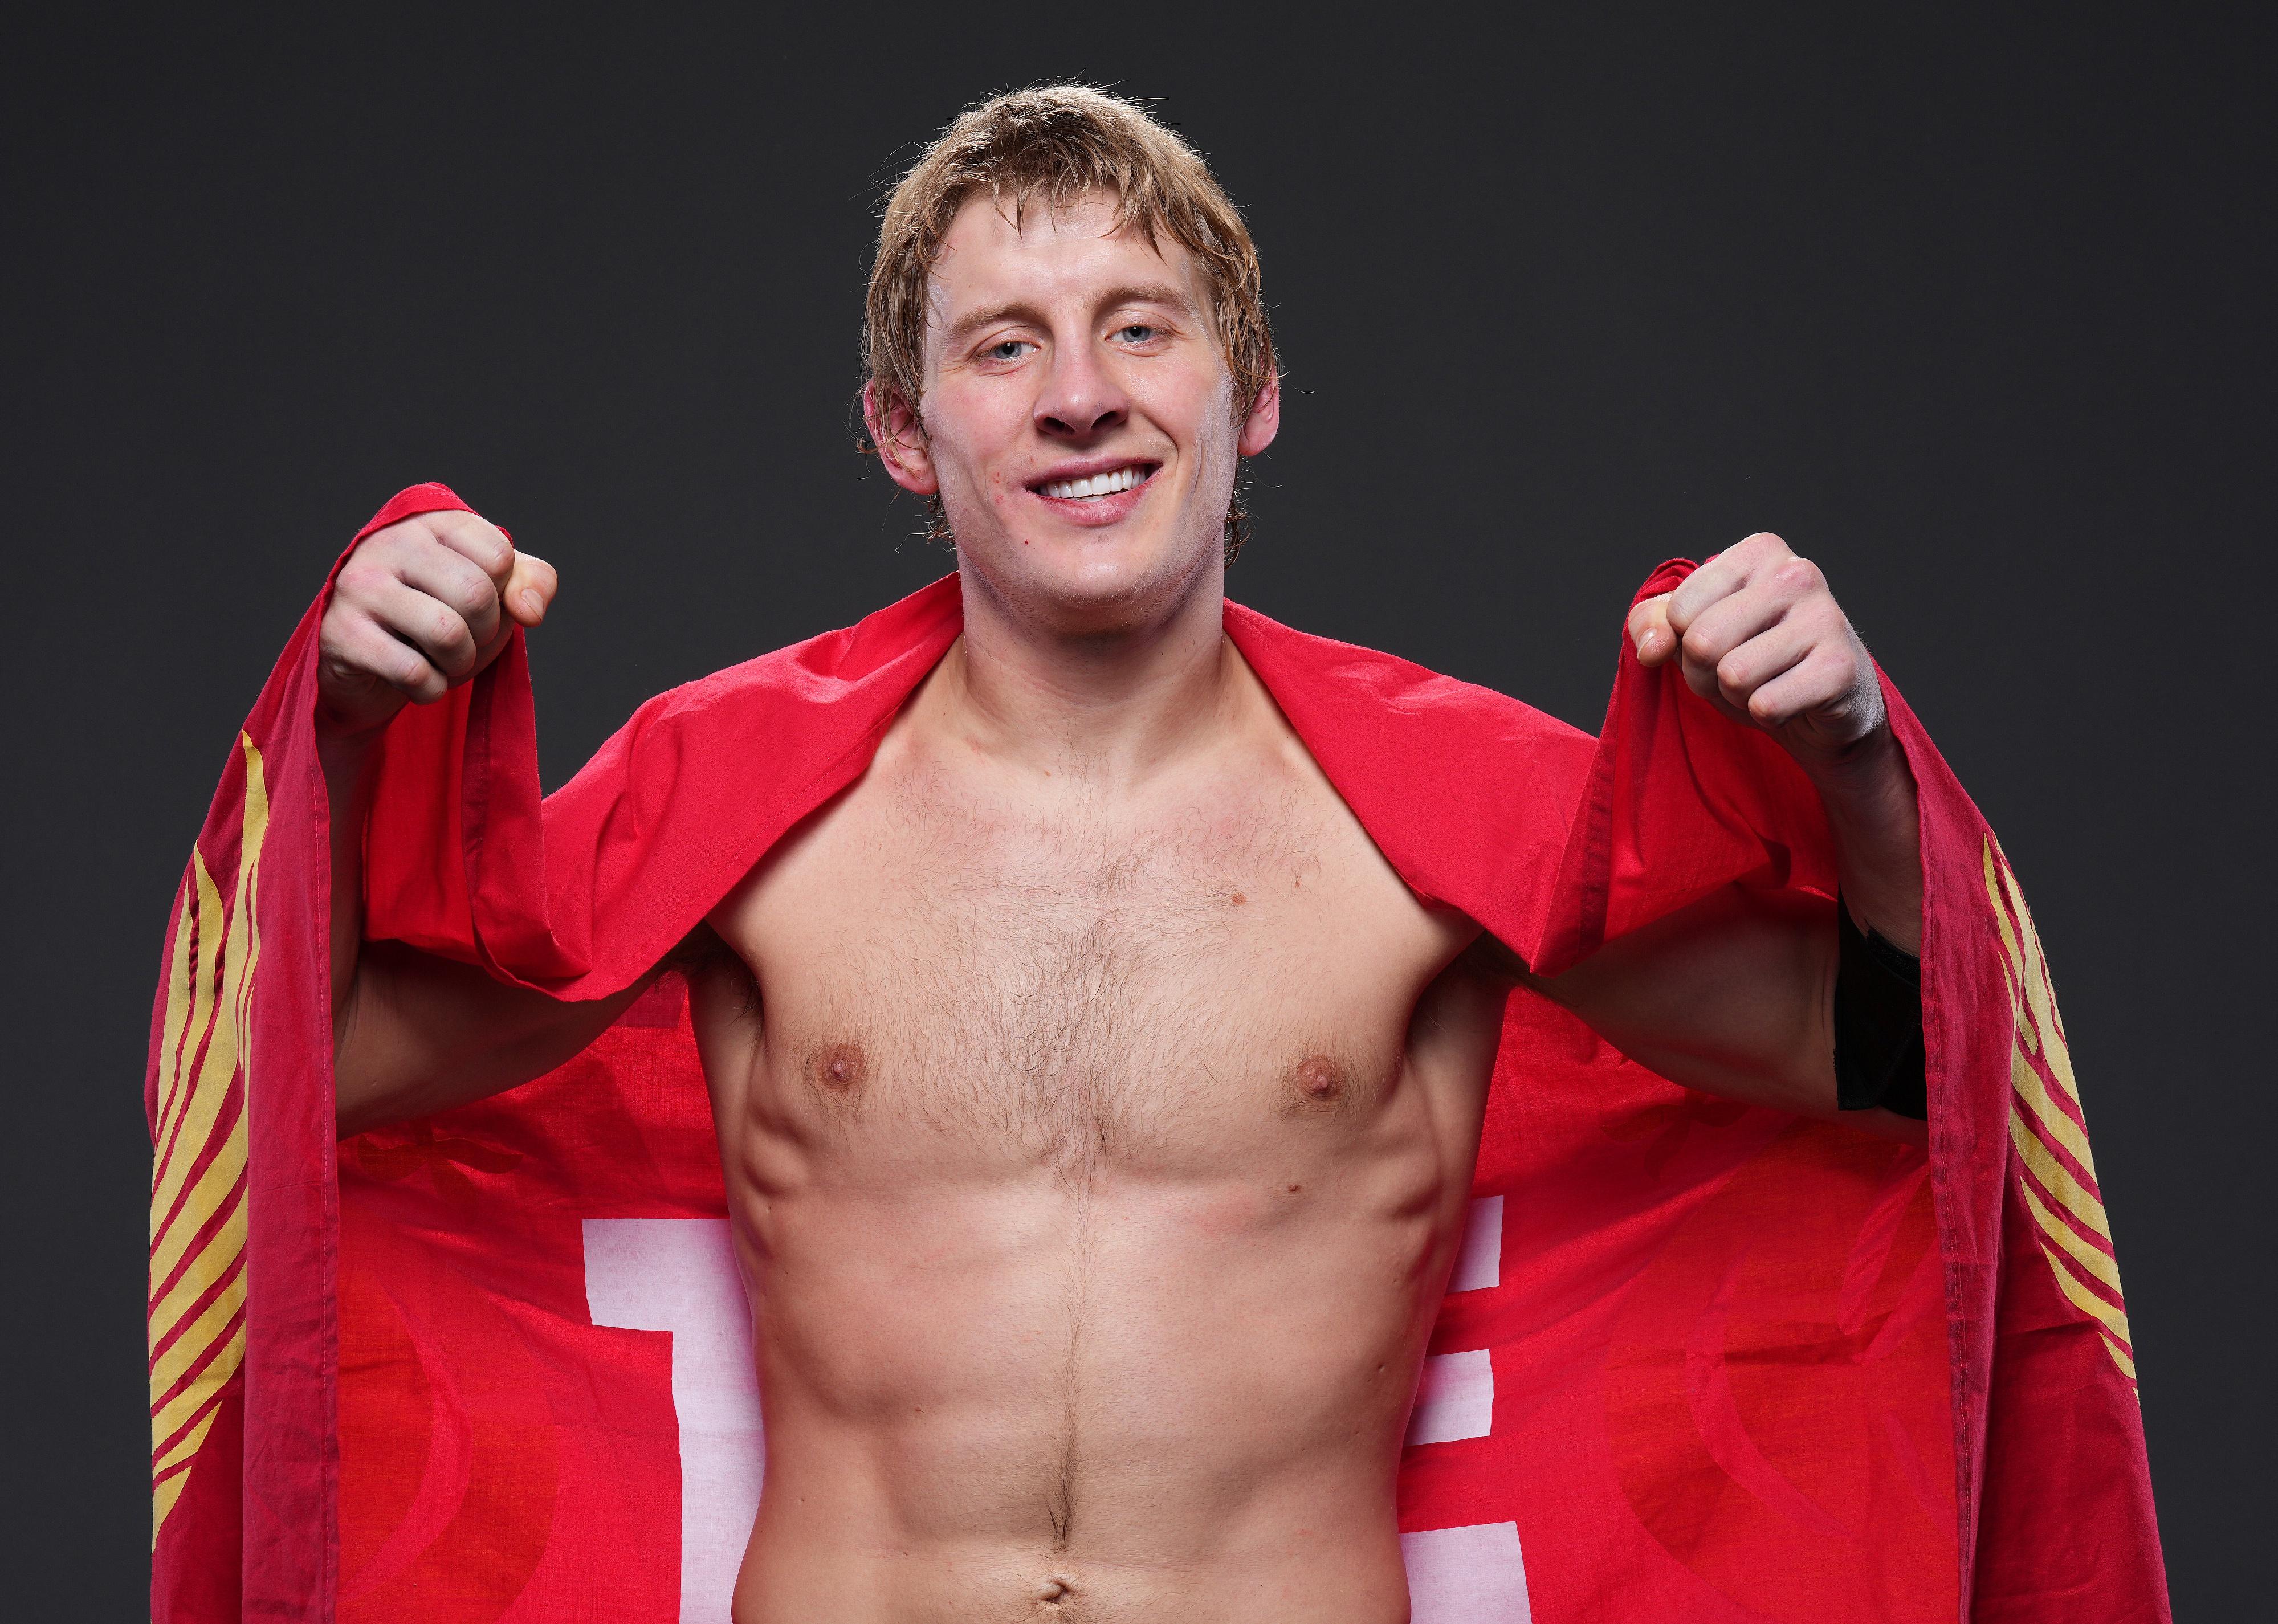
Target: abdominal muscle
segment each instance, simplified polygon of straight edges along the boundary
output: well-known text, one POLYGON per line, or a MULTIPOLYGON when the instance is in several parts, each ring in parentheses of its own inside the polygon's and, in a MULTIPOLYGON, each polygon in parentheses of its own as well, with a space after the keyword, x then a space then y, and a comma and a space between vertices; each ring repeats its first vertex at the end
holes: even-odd
POLYGON ((739 1255, 753 1302, 768 1452, 761 1504, 736 1591, 735 1624, 922 1624, 1022 1619, 1395 1624, 1409 1616, 1395 1504, 1401 1436, 1467 1201, 1501 998, 1464 985, 1414 1023, 1434 1040, 1350 1066, 1342 1100, 1318 1108, 1305 1090, 1334 1064, 1260 1041, 1256 1061, 1180 1068, 1188 1085, 1129 1086, 1079 1134, 1062 1123, 1007 1131, 933 1086, 944 1064, 913 1044, 860 1065, 791 1029, 738 1043, 698 1004, 739 1255), (860 1098, 834 1102, 807 1081, 819 1055, 823 1073, 859 1076, 860 1098))
POLYGON ((761 1508, 737 1593, 736 1624, 818 1620, 1307 1619, 1377 1624, 1407 1617, 1393 1505, 1400 1436, 1445 1266, 1441 1192, 1383 1168, 1305 1168, 1273 1180, 1189 1181, 1105 1170, 1079 1190, 1051 1176, 898 1183, 891 1173, 755 1202, 743 1247, 754 1271, 769 1461, 761 1508))

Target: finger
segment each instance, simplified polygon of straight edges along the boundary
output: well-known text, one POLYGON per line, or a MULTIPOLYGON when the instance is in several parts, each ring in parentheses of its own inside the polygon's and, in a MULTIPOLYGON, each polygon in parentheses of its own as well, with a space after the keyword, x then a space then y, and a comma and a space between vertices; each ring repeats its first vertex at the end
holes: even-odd
POLYGON ((1739 563, 1722 555, 1694 570, 1669 597, 1668 622, 1680 637, 1685 635, 1700 614, 1744 583, 1746 576, 1739 563))
POLYGON ((455 680, 469 674, 477 663, 479 647, 465 618, 455 609, 424 592, 392 580, 377 593, 371 616, 383 630, 411 645, 448 679, 455 680))
POLYGON ((502 595, 508 615, 526 628, 540 625, 558 590, 558 574, 551 564, 535 555, 517 551, 502 595))
POLYGON ((1779 622, 1790 606, 1788 599, 1767 589, 1763 582, 1755 582, 1713 602, 1700 612, 1681 634, 1686 659, 1713 668, 1729 653, 1779 622))
POLYGON ((1688 631, 1693 622, 1713 604, 1747 585, 1770 559, 1788 557, 1787 546, 1777 536, 1761 531, 1711 558, 1685 580, 1672 595, 1669 619, 1680 636, 1688 631))
POLYGON ((470 560, 496 584, 505 583, 516 553, 510 540, 501 530, 473 514, 460 512, 429 515, 430 532, 438 540, 470 560))
POLYGON ((419 651, 391 633, 371 616, 359 613, 348 617, 337 629, 326 654, 346 674, 366 675, 423 705, 441 698, 448 690, 448 681, 419 651))
POLYGON ((1664 662, 1677 648, 1678 639, 1668 622, 1667 607, 1670 594, 1663 593, 1634 605, 1625 623, 1640 663, 1649 667, 1664 662))
POLYGON ((1714 665, 1717 690, 1733 706, 1751 709, 1753 696, 1764 686, 1809 659, 1818 642, 1811 629, 1791 618, 1777 621, 1724 653, 1714 665))
POLYGON ((490 642, 501 625, 499 589, 490 575, 463 553, 449 546, 432 544, 409 552, 398 568, 397 577, 402 583, 457 612, 478 645, 490 642))
POLYGON ((397 568, 386 560, 385 550, 368 541, 355 551, 342 566, 333 583, 333 599, 344 604, 368 614, 379 595, 395 578, 397 568))
POLYGON ((1748 696, 1745 705, 1751 719, 1763 728, 1777 728, 1802 715, 1817 713, 1834 720, 1863 701, 1854 667, 1841 651, 1821 646, 1811 649, 1804 659, 1761 685, 1748 696))

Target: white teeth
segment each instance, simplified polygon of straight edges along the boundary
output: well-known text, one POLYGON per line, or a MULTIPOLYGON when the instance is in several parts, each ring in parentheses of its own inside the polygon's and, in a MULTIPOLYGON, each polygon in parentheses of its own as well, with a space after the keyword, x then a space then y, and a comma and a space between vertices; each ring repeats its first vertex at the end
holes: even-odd
POLYGON ((1049 482, 1041 487, 1043 494, 1058 499, 1081 499, 1115 493, 1133 488, 1142 481, 1141 470, 1137 465, 1127 465, 1114 470, 1075 479, 1049 482))

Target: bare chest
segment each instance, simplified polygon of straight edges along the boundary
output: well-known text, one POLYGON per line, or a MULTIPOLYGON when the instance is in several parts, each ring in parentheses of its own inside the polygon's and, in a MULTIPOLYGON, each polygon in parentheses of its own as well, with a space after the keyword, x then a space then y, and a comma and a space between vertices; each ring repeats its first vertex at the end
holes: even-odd
POLYGON ((1089 1178, 1110 1169, 1172 1177, 1254 1160, 1262 1147, 1289 1140, 1346 1145, 1416 1125, 1422 1105, 1406 1098, 1410 1028, 1419 997, 1462 943, 1462 931, 1423 908, 1332 795, 1303 783, 1227 786, 1198 798, 1133 808, 1071 799, 1043 809, 1011 809, 921 779, 867 786, 824 817, 722 916, 759 994, 738 1037, 715 1032, 709 1046, 745 1056, 736 1106, 755 1132, 811 1155, 856 1147, 871 1164, 922 1163, 929 1175, 1028 1166, 1089 1178))

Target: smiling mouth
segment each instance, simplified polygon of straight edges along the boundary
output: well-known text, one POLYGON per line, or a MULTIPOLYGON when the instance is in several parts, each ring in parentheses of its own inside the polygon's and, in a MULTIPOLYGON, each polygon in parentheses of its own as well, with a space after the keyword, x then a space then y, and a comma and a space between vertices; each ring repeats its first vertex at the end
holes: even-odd
POLYGON ((1158 464, 1134 463, 1083 477, 1044 482, 1030 487, 1037 493, 1051 499, 1079 501, 1095 499, 1134 489, 1152 477, 1158 464))

